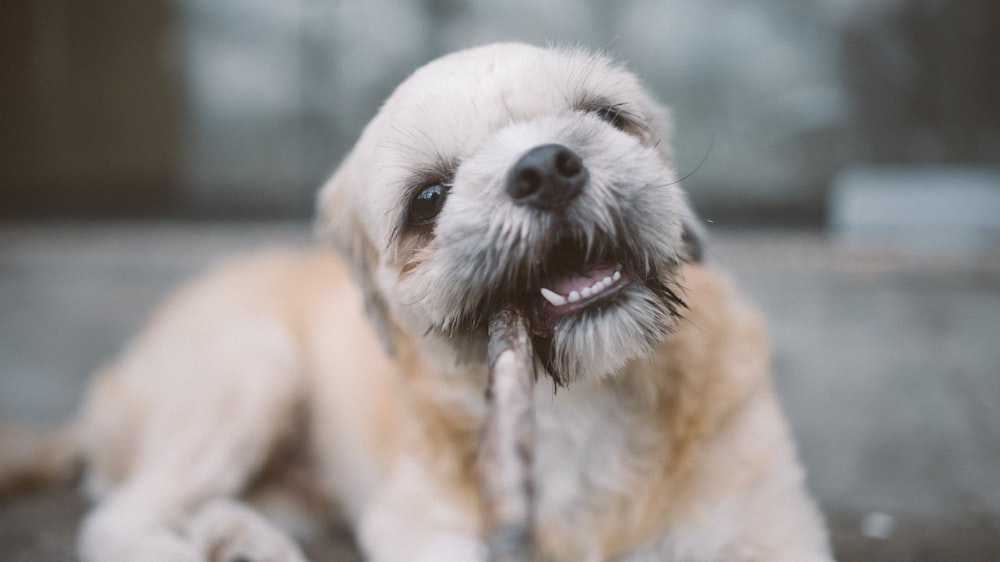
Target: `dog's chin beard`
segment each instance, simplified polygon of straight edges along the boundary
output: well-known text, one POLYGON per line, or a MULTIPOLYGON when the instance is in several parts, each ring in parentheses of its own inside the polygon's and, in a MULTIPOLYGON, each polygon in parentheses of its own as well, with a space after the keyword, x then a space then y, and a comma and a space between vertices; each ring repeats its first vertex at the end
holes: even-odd
POLYGON ((647 355, 672 329, 684 304, 669 285, 654 278, 643 281, 628 280, 614 289, 613 293, 574 310, 554 316, 547 302, 529 312, 535 352, 547 372, 557 384, 564 385, 579 380, 589 380, 613 375, 625 367, 629 362, 647 355))
POLYGON ((648 355, 653 347, 671 330, 684 304, 671 286, 676 267, 675 262, 656 270, 652 264, 657 261, 626 240, 636 240, 632 237, 613 239, 601 236, 585 244, 579 236, 567 236, 551 246, 538 277, 527 282, 530 293, 510 301, 508 305, 520 311, 528 319, 536 354, 548 374, 559 384, 613 375, 633 360, 648 355))

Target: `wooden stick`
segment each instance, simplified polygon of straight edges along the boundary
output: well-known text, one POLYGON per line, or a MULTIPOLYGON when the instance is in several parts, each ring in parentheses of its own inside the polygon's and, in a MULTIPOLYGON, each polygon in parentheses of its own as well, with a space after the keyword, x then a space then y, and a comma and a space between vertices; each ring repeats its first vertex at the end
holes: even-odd
POLYGON ((533 407, 533 392, 535 377, 533 351, 525 320, 517 312, 506 310, 493 315, 489 325, 489 375, 487 391, 488 411, 483 430, 479 454, 481 491, 491 562, 529 562, 534 560, 534 522, 533 487, 531 476, 534 432, 533 407))

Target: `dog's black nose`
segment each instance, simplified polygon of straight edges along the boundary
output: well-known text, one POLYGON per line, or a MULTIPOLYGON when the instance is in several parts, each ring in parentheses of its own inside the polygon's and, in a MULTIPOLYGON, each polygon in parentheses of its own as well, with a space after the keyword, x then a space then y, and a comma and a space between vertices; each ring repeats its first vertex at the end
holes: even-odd
POLYGON ((546 144, 531 149, 518 160, 510 170, 507 182, 507 191, 515 202, 540 209, 551 210, 563 208, 580 193, 590 175, 580 156, 565 146, 558 144, 546 144))

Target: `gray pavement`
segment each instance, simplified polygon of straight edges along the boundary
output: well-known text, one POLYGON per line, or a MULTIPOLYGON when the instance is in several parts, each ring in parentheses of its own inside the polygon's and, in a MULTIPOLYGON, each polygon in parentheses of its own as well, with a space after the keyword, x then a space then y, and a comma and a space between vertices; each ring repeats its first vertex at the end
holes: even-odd
MULTIPOLYGON (((1000 398, 1000 246, 857 241, 841 243, 810 232, 716 231, 709 244, 709 258, 733 273, 742 291, 765 311, 773 334, 777 382, 810 475, 810 485, 830 519, 839 560, 856 560, 1000 560, 1000 409, 994 405, 1000 398)), ((43 425, 57 423, 72 413, 91 371, 115 353, 169 290, 221 257, 267 245, 306 245, 312 240, 306 224, 182 224, 158 223, 22 224, 0 224, 0 416, 43 425)), ((75 493, 65 489, 19 496, 0 504, 0 559, 24 561, 69 560, 72 529, 85 505, 75 493)), ((343 534, 312 547, 316 560, 349 560, 352 556, 343 534)))

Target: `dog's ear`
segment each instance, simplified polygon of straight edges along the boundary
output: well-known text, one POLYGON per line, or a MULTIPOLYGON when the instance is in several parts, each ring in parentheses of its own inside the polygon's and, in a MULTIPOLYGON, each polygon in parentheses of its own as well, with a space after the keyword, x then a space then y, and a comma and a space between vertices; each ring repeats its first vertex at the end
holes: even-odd
POLYGON ((682 220, 681 249, 681 258, 685 261, 691 263, 700 263, 704 261, 705 246, 707 242, 708 238, 706 230, 701 219, 688 200, 686 193, 683 197, 685 209, 682 220))
POLYGON ((684 260, 691 263, 701 263, 704 259, 704 251, 705 231, 698 217, 691 217, 683 220, 682 243, 682 251, 684 260))
POLYGON ((386 302, 378 290, 375 278, 375 269, 378 264, 378 253, 356 216, 351 210, 352 204, 348 187, 349 178, 344 165, 328 180, 320 190, 317 202, 317 222, 315 226, 317 234, 325 243, 329 244, 343 256, 363 294, 365 310, 385 351, 391 356, 394 352, 394 327, 386 302))

